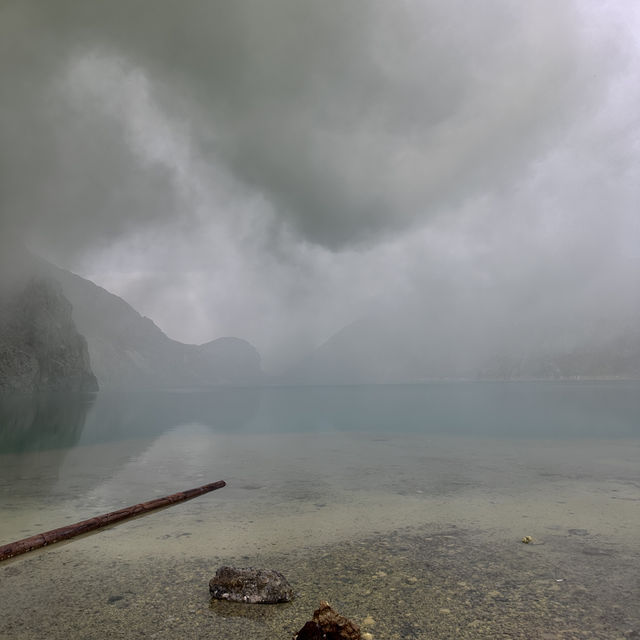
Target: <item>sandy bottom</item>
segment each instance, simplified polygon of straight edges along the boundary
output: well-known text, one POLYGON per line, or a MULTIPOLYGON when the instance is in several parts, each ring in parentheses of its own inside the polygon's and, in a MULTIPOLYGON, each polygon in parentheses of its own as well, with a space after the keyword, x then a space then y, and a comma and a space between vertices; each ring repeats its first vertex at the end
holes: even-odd
POLYGON ((640 443, 636 441, 545 441, 350 434, 219 436, 197 425, 185 425, 154 439, 14 457, 0 459, 0 541, 6 542, 137 502, 220 479, 226 479, 228 487, 173 508, 70 543, 0 564, 0 638, 291 638, 323 598, 358 623, 373 617, 366 629, 376 638, 640 638, 640 443), (220 564, 270 567, 284 572, 299 594, 293 603, 273 607, 209 602, 207 584, 220 564), (524 535, 532 536, 534 544, 521 544, 524 535))

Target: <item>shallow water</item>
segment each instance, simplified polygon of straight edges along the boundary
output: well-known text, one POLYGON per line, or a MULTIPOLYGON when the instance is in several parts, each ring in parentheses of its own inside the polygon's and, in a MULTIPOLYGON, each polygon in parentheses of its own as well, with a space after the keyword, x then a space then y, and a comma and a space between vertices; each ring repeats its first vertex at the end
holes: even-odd
POLYGON ((591 383, 450 384, 382 387, 239 389, 199 392, 40 399, 38 405, 17 401, 2 407, 0 470, 0 542, 6 542, 135 503, 225 478, 229 486, 201 498, 71 543, 0 564, 0 638, 188 637, 291 638, 323 598, 359 623, 369 615, 377 621, 369 630, 375 638, 621 638, 640 637, 640 558, 640 384, 627 382, 591 383), (266 566, 284 571, 299 594, 290 605, 257 608, 209 602, 207 584, 218 565, 227 563, 266 566), (533 545, 520 543, 525 534, 533 537, 533 545))

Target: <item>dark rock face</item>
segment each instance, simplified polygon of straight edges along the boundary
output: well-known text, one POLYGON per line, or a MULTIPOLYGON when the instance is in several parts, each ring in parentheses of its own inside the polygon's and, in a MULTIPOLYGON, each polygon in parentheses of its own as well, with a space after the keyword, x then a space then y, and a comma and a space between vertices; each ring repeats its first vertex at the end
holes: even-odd
POLYGON ((284 576, 277 571, 254 568, 238 568, 223 566, 217 570, 216 575, 210 580, 209 589, 213 598, 223 600, 253 604, 259 603, 264 604, 272 604, 290 601, 293 597, 293 590, 284 576))
POLYGON ((97 381, 90 367, 89 354, 86 340, 77 330, 72 318, 72 306, 63 294, 60 286, 55 280, 44 277, 32 277, 22 286, 3 289, 0 295, 0 391, 21 392, 44 391, 94 391, 98 389, 97 381))
POLYGON ((323 601, 318 609, 314 612, 312 620, 306 623, 296 636, 295 640, 361 640, 360 628, 348 619, 334 611, 328 603, 323 601))

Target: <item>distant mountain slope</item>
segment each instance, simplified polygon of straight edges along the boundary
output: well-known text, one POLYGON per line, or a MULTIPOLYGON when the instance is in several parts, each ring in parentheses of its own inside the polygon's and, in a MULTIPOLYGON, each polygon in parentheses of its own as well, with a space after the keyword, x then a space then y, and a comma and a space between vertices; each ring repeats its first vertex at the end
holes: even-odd
POLYGON ((48 277, 28 276, 25 280, 0 287, 0 391, 23 393, 37 391, 94 391, 98 389, 97 380, 90 366, 90 359, 85 338, 79 333, 72 318, 72 306, 63 293, 60 284, 48 277))
POLYGON ((544 328, 525 320, 516 326, 496 319, 495 315, 483 314, 482 310, 464 313, 454 309, 448 317, 445 309, 440 308, 437 315, 425 312, 420 314, 385 313, 373 314, 344 327, 302 360, 283 377, 284 381, 308 384, 343 384, 378 383, 446 379, 494 379, 499 380, 589 378, 640 378, 640 318, 633 314, 623 322, 585 318, 544 328))
POLYGON ((92 366, 102 389, 120 389, 201 386, 228 384, 255 384, 262 378, 259 352, 250 344, 240 338, 224 337, 202 345, 188 345, 170 339, 148 318, 142 316, 124 300, 89 281, 68 271, 46 264, 46 270, 59 282, 73 306, 74 317, 79 329, 87 339, 92 366))

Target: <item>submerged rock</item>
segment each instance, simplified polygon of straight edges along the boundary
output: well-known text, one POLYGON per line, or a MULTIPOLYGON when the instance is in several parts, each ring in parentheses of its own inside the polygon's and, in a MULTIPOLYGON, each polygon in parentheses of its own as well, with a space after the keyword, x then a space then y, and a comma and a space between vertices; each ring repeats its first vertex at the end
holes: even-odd
POLYGON ((294 640, 361 640, 360 628, 347 618, 337 613, 326 601, 322 601, 318 609, 314 611, 312 620, 307 622, 297 634, 294 640))
POLYGON ((210 580, 209 587, 212 598, 253 604, 257 603, 266 604, 271 604, 290 601, 293 596, 293 590, 284 576, 277 571, 254 568, 237 568, 225 566, 218 569, 214 577, 210 580))

